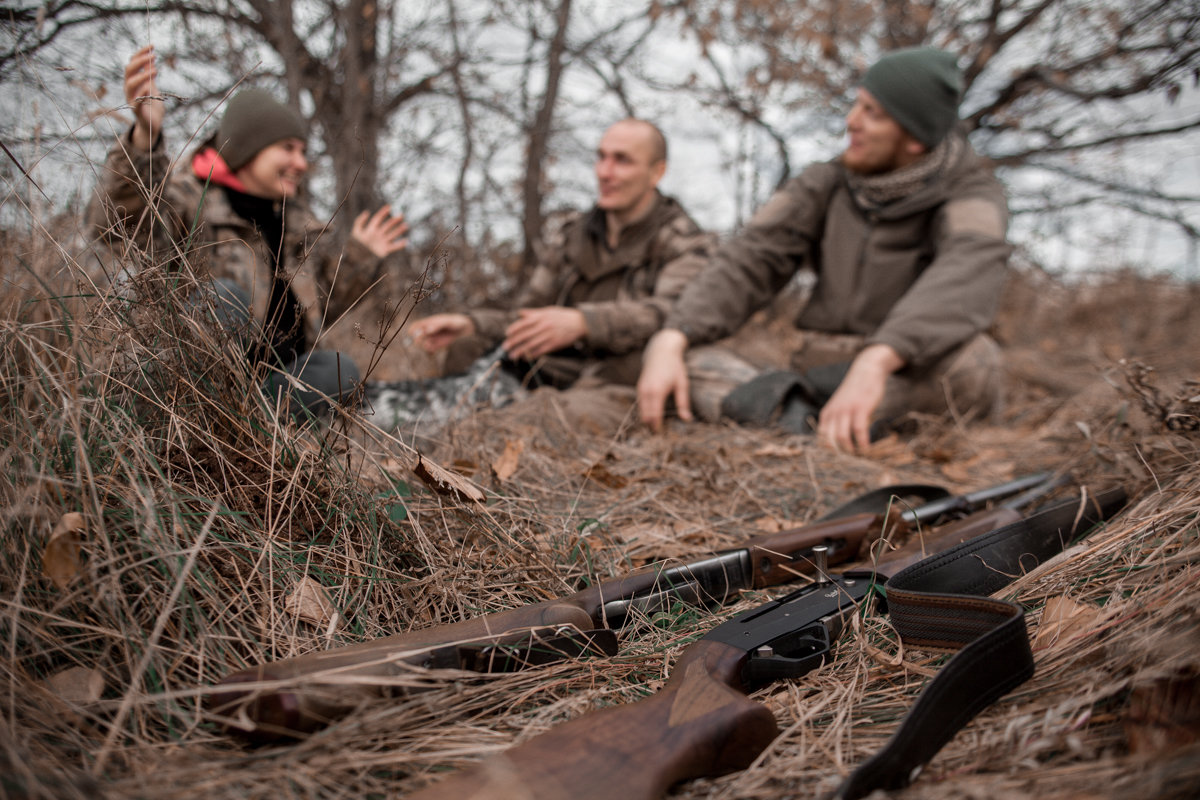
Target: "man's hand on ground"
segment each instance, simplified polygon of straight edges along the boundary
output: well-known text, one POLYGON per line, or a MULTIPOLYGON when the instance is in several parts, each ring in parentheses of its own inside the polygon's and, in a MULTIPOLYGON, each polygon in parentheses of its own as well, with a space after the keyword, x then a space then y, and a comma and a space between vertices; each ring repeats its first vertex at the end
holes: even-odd
POLYGON ((688 422, 692 419, 690 405, 690 390, 685 360, 688 343, 685 335, 680 330, 664 329, 655 334, 648 342, 643 359, 643 366, 637 386, 638 400, 641 421, 656 432, 661 429, 667 397, 674 397, 679 417, 688 422))
POLYGON ((507 327, 503 348, 511 358, 532 359, 575 344, 587 336, 586 319, 578 309, 555 306, 532 309, 522 309, 518 311, 518 319, 507 327))
POLYGON ((449 345, 462 336, 468 336, 475 333, 475 326, 471 319, 463 313, 443 313, 433 315, 414 323, 411 329, 411 337, 428 352, 435 352, 449 345))
POLYGON ((842 382, 820 412, 818 435, 838 450, 863 451, 870 445, 870 427, 873 415, 883 400, 887 378, 904 365, 903 359, 889 345, 875 344, 866 348, 858 354, 842 382))

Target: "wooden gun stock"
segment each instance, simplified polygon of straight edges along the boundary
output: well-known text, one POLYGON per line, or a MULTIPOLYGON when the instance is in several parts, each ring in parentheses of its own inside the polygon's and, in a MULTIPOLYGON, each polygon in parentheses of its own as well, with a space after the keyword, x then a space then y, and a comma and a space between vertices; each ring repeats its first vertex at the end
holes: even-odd
POLYGON ((413 800, 447 800, 519 798, 542 800, 640 800, 660 797, 672 784, 686 779, 745 769, 779 733, 772 712, 743 693, 739 676, 746 652, 719 642, 701 641, 687 647, 663 690, 636 703, 604 709, 573 720, 484 762, 479 768, 443 779, 412 796, 413 800))
POLYGON ((225 676, 208 699, 209 710, 226 717, 228 730, 262 740, 311 732, 339 719, 366 699, 384 694, 387 680, 415 672, 413 668, 447 667, 436 659, 436 649, 466 643, 483 646, 517 644, 531 635, 568 629, 581 633, 593 628, 588 612, 570 598, 545 602, 427 629, 255 666, 225 676))

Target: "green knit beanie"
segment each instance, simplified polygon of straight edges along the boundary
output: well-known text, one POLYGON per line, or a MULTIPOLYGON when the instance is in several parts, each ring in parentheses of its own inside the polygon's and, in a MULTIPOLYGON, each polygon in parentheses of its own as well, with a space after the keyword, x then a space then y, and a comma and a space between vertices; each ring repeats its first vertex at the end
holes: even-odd
POLYGON ((934 147, 953 129, 958 120, 958 106, 963 88, 963 80, 955 56, 942 50, 930 47, 900 49, 883 56, 868 70, 861 84, 910 135, 930 149, 934 147))
POLYGON ((238 93, 229 102, 219 127, 217 137, 217 148, 231 170, 236 171, 250 162, 259 151, 272 144, 287 138, 306 139, 306 130, 303 120, 291 109, 275 100, 273 96, 265 90, 251 88, 238 93))

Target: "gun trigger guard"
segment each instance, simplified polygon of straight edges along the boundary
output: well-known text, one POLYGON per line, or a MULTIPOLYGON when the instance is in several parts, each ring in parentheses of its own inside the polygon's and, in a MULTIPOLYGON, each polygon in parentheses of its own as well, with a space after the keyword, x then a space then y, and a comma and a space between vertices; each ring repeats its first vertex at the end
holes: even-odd
POLYGON ((823 624, 814 624, 800 630, 786 634, 750 653, 743 670, 743 682, 749 692, 778 680, 796 678, 821 667, 830 656, 832 647, 827 627, 823 624))

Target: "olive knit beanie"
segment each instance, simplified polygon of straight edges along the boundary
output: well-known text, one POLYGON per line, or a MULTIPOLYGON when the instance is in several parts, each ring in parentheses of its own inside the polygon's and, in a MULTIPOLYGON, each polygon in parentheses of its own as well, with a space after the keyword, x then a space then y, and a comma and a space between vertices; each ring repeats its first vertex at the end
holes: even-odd
POLYGON ((868 70, 861 84, 910 135, 929 148, 935 147, 953 128, 958 120, 958 107, 963 87, 962 75, 952 54, 932 47, 900 49, 883 56, 868 70))
POLYGON ((303 120, 291 109, 275 100, 269 92, 261 89, 247 89, 234 96, 229 102, 219 127, 216 141, 218 150, 231 170, 236 171, 250 162, 259 151, 274 143, 287 138, 306 139, 306 130, 303 120))

